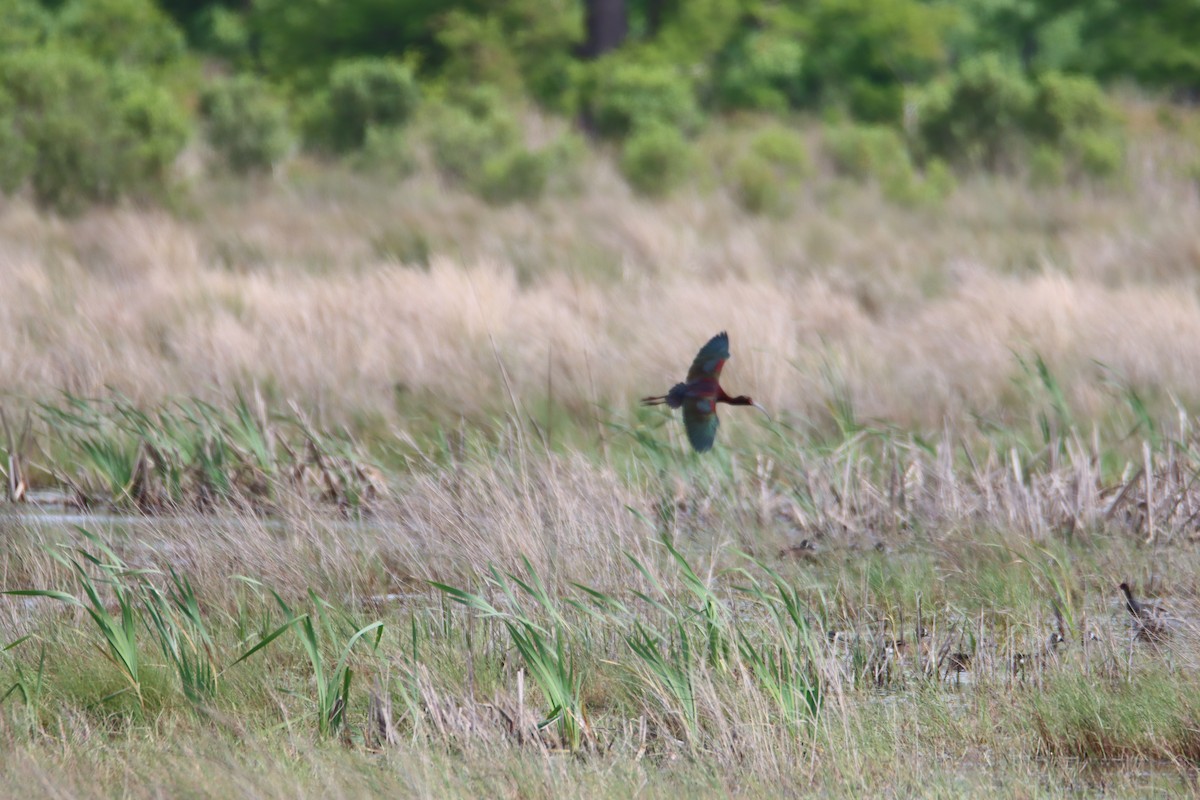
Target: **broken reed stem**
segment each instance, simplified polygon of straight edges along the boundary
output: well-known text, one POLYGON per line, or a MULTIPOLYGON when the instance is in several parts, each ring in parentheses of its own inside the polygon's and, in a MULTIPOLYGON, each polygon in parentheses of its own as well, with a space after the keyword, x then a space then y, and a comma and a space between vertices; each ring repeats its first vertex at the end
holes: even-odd
POLYGON ((1146 497, 1145 498, 1145 509, 1148 534, 1144 544, 1150 545, 1154 543, 1156 538, 1156 532, 1154 515, 1153 476, 1153 456, 1150 441, 1143 441, 1143 453, 1146 497))

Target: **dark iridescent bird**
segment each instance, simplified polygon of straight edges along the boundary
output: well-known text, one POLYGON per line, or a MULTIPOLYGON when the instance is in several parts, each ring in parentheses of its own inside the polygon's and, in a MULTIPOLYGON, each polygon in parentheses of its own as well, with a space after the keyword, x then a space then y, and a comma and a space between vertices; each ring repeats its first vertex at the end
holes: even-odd
POLYGON ((673 409, 682 408, 685 427, 688 439, 696 451, 703 452, 712 448, 719 425, 719 420, 716 412, 718 403, 745 406, 754 406, 765 414, 766 410, 747 396, 730 397, 719 384, 720 373, 725 363, 730 357, 728 334, 722 331, 701 348, 688 371, 686 381, 675 385, 666 395, 647 397, 641 400, 643 405, 654 405, 665 404, 673 409))
POLYGON ((1137 638, 1149 641, 1160 641, 1168 637, 1169 631, 1166 616, 1159 607, 1139 601, 1135 598, 1128 583, 1123 582, 1118 586, 1125 596, 1126 607, 1133 619, 1137 638))

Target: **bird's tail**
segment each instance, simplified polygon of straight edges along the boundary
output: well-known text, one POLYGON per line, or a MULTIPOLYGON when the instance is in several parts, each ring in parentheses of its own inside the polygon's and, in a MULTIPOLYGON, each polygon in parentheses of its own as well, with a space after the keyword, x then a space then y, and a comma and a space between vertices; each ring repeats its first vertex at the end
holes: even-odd
POLYGON ((667 404, 671 409, 676 409, 681 407, 685 398, 687 385, 683 383, 677 383, 667 395, 646 397, 641 400, 642 405, 650 406, 654 405, 667 404))

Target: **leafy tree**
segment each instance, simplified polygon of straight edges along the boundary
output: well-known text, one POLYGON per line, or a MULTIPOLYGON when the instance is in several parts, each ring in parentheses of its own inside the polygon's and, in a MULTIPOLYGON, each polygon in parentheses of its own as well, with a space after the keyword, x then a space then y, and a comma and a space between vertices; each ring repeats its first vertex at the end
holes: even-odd
POLYGON ((22 48, 43 45, 48 39, 53 26, 53 16, 35 0, 0 0, 0 53, 6 53, 22 48))
POLYGON ((960 19, 953 9, 912 0, 817 0, 812 10, 811 27, 806 37, 805 72, 809 98, 820 104, 844 102, 858 117, 873 121, 898 121, 902 111, 903 89, 906 85, 923 82, 933 77, 947 61, 946 36, 960 19))
POLYGON ((442 17, 438 29, 438 41, 447 53, 441 75, 451 83, 470 85, 486 82, 514 94, 526 91, 543 104, 562 110, 569 108, 573 59, 572 52, 583 36, 583 16, 577 0, 507 0, 490 5, 487 13, 475 14, 456 9, 442 17))
POLYGON ((186 57, 186 42, 182 30, 151 0, 69 0, 59 12, 57 30, 59 40, 64 47, 80 50, 104 64, 119 64, 162 72, 177 67, 186 57))
POLYGON ((917 134, 926 154, 986 169, 1011 168, 1031 158, 1040 179, 1067 170, 1101 176, 1116 172, 1123 160, 1123 140, 1116 108, 1091 78, 1048 72, 1031 79, 1015 65, 993 54, 964 63, 958 71, 932 85, 921 97, 917 134))
POLYGON ((1070 6, 1080 13, 1082 21, 1081 39, 1086 43, 1072 65, 1100 78, 1131 77, 1145 85, 1176 89, 1195 98, 1200 92, 1200 4, 1192 0, 1157 0, 1153 2, 1121 2, 1117 0, 1098 0, 1086 3, 1072 0, 1070 6))
POLYGON ((174 20, 185 32, 192 42, 202 42, 208 31, 211 18, 216 15, 228 18, 229 16, 245 10, 250 4, 249 0, 155 0, 160 8, 174 20))
POLYGON ((1030 119, 1035 91, 1019 68, 993 54, 965 62, 957 72, 932 85, 923 95, 919 113, 919 136, 928 152, 937 156, 991 169, 1013 165, 1030 119))
POLYGON ((330 108, 335 124, 334 129, 335 143, 341 150, 361 146, 369 126, 392 127, 403 125, 415 111, 420 95, 414 74, 407 65, 392 60, 364 58, 339 63, 332 71, 329 83, 329 96, 330 108))
POLYGON ((340 0, 333 6, 326 0, 252 0, 249 23, 262 67, 279 80, 312 90, 323 84, 334 64, 343 59, 370 56, 413 56, 428 68, 438 69, 445 59, 447 53, 437 37, 438 21, 452 6, 472 13, 486 8, 486 0, 460 1, 451 6, 443 0, 340 0))
POLYGON ((665 126, 688 130, 696 129, 701 118, 692 87, 678 69, 665 64, 631 62, 614 55, 594 63, 582 92, 597 132, 606 137, 622 138, 645 126, 665 126))
POLYGON ((714 80, 715 98, 718 106, 730 109, 748 108, 769 111, 782 111, 805 102, 804 71, 807 54, 801 42, 804 20, 793 13, 764 14, 753 26, 742 26, 717 56, 714 80))
POLYGON ((435 108, 430 115, 430 142, 434 161, 444 176, 452 180, 467 183, 480 174, 485 163, 518 145, 520 132, 514 117, 499 106, 452 104, 435 108))

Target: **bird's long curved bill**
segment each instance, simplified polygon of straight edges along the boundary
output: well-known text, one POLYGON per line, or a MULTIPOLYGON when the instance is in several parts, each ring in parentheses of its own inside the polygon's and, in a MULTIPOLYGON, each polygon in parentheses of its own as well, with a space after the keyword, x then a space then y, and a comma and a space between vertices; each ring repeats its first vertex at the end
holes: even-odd
POLYGON ((763 406, 756 402, 751 404, 766 416, 768 420, 773 422, 771 416, 763 406))

